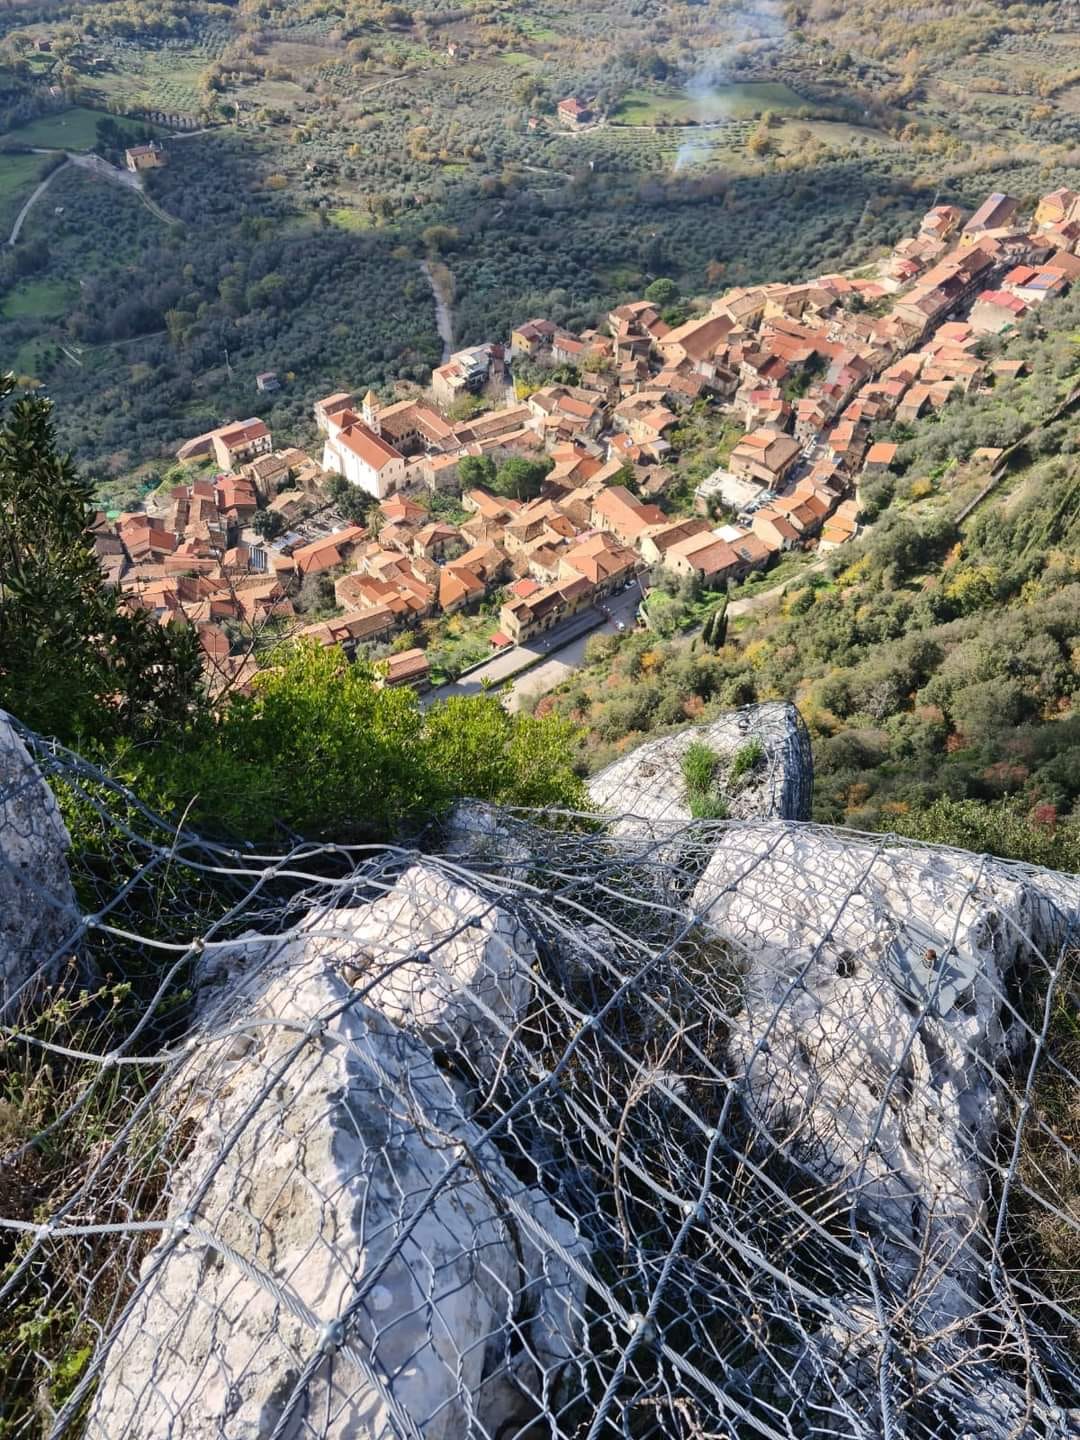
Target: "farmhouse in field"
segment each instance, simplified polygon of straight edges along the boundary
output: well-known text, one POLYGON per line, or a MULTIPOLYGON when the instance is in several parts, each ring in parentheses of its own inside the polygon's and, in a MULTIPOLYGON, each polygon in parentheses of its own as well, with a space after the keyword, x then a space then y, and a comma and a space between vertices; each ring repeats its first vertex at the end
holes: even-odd
POLYGON ((568 97, 559 102, 557 109, 559 121, 570 128, 578 128, 589 123, 593 118, 593 111, 588 104, 577 97, 568 97))
POLYGON ((168 162, 168 153, 162 145, 153 141, 146 144, 136 146, 129 148, 125 151, 125 161, 128 170, 135 173, 149 169, 164 167, 168 162))

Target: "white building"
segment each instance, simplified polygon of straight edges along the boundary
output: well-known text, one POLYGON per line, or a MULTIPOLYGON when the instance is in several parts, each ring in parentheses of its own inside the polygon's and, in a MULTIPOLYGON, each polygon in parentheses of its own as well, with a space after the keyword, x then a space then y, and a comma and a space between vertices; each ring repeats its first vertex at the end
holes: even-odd
POLYGON ((397 449, 381 437, 375 398, 369 390, 363 405, 363 419, 348 409, 326 416, 326 435, 322 463, 325 470, 339 474, 380 501, 393 493, 405 482, 406 459, 397 449))

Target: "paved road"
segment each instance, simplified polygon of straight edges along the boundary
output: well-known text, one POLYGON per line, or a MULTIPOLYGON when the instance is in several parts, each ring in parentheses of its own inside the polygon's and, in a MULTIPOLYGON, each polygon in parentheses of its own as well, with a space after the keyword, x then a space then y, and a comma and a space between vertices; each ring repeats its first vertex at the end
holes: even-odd
POLYGON ((453 351, 454 336, 452 311, 448 302, 434 276, 429 262, 425 260, 420 263, 420 268, 430 286, 435 302, 437 330, 443 343, 442 363, 445 364, 449 359, 453 351))
POLYGON ((622 621, 627 632, 634 627, 636 611, 641 599, 636 585, 633 591, 621 593, 606 604, 612 618, 605 618, 604 623, 561 646, 552 658, 521 676, 509 689, 506 704, 511 712, 518 711, 525 696, 540 696, 555 688, 569 678, 584 662, 586 644, 591 635, 600 631, 613 632, 617 629, 615 621, 622 621))
POLYGON ((458 696, 476 695, 482 692, 485 680, 489 687, 501 685, 545 655, 553 657, 524 676, 510 689, 509 708, 517 709, 522 693, 532 688, 541 693, 553 687, 582 664, 588 636, 601 630, 616 631, 616 622, 621 622, 627 630, 632 627, 640 597, 636 585, 632 591, 622 592, 605 604, 610 616, 594 608, 557 626, 545 635, 536 637, 525 644, 511 647, 500 652, 484 665, 460 680, 429 692, 426 703, 458 696))

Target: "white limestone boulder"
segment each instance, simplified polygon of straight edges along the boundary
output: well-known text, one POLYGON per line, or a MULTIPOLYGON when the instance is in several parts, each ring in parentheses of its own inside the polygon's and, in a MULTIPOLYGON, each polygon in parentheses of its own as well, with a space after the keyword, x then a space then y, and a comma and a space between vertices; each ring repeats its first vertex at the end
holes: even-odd
POLYGON ((512 918, 454 879, 420 866, 370 906, 314 913, 281 942, 256 937, 206 957, 201 1056, 187 1063, 170 1090, 177 1132, 194 1135, 190 1149, 169 1179, 169 1216, 181 1223, 144 1262, 140 1287, 104 1356, 87 1432, 95 1440, 257 1440, 282 1423, 287 1436, 316 1433, 325 1440, 421 1435, 427 1440, 516 1433, 559 1394, 561 1377, 581 1345, 586 1252, 572 1225, 539 1193, 514 1176, 463 1106, 461 1088, 442 1072, 426 1039, 440 1045, 459 1024, 482 1059, 493 1036, 518 1023, 526 1005, 533 952, 512 918), (214 980, 232 974, 213 1001, 214 980))
POLYGON ((752 706, 721 716, 717 720, 645 742, 589 779, 589 797, 599 809, 615 817, 609 833, 620 838, 655 838, 687 825, 693 817, 682 767, 683 758, 692 744, 701 743, 714 752, 718 760, 715 785, 732 819, 775 818, 798 820, 809 818, 812 795, 812 759, 808 735, 796 708, 785 701, 752 706), (732 778, 736 757, 753 741, 760 742, 763 757, 739 778, 732 778))
POLYGON ((468 862, 472 867, 497 869, 503 875, 523 874, 533 860, 525 825, 508 812, 477 800, 461 800, 454 805, 441 825, 441 851, 446 857, 468 862))
POLYGON ((509 1035, 526 1012, 532 988, 530 973, 537 962, 535 946, 527 933, 508 911, 445 872, 421 864, 411 867, 387 893, 369 906, 329 913, 304 922, 302 933, 316 935, 330 924, 323 953, 327 963, 336 965, 371 1007, 436 1050, 459 1052, 481 1073, 491 1071, 509 1035))
POLYGON ((0 1013, 31 1002, 37 989, 56 980, 71 953, 71 943, 78 930, 79 912, 66 861, 70 840, 53 795, 5 713, 0 710, 0 1013))
POLYGON ((1013 968, 1040 953, 1051 963, 1080 907, 1080 885, 1052 896, 1021 869, 968 855, 842 835, 808 826, 763 823, 725 830, 694 893, 693 906, 708 933, 732 946, 732 963, 744 969, 745 1007, 733 1021, 730 1060, 744 1079, 748 1113, 761 1131, 792 1151, 819 1181, 849 1196, 860 1221, 877 1235, 894 1284, 917 1286, 916 1315, 921 1325, 946 1325, 975 1311, 984 1267, 972 1239, 986 1220, 986 1158, 999 1111, 994 1073, 1026 1039, 1008 996, 1013 968))

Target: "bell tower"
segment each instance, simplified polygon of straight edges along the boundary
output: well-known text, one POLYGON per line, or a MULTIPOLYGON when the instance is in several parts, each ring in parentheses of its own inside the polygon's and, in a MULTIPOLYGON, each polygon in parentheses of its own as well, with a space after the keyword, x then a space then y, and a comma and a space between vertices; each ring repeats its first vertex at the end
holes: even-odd
POLYGON ((378 401, 373 391, 369 389, 363 400, 362 411, 364 423, 377 435, 382 434, 378 417, 378 401))

